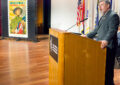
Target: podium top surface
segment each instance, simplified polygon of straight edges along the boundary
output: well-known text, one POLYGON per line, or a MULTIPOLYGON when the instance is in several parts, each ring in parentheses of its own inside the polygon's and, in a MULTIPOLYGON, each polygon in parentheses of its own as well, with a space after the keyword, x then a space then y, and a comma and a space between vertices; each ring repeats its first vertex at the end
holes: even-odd
POLYGON ((56 29, 50 28, 49 32, 50 30, 50 33, 56 32, 57 33, 64 33, 68 34, 71 33, 69 34, 81 35, 81 33, 69 32, 68 32, 64 30, 56 29))

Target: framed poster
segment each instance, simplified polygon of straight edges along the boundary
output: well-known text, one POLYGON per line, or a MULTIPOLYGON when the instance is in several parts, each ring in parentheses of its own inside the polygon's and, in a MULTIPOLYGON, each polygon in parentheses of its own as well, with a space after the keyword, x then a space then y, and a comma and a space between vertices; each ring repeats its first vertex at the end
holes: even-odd
POLYGON ((1 16, 2 22, 2 39, 7 38, 7 37, 10 38, 17 38, 30 40, 35 41, 37 40, 36 34, 37 36, 37 27, 36 22, 37 18, 36 14, 37 16, 37 10, 36 12, 37 8, 36 9, 37 4, 36 6, 37 1, 35 0, 1 0, 1 12, 2 18, 1 16))
POLYGON ((27 14, 28 16, 27 12, 28 14, 28 10, 27 6, 28 8, 27 4, 28 6, 27 0, 8 0, 8 36, 11 37, 17 37, 28 38, 28 17, 27 14))

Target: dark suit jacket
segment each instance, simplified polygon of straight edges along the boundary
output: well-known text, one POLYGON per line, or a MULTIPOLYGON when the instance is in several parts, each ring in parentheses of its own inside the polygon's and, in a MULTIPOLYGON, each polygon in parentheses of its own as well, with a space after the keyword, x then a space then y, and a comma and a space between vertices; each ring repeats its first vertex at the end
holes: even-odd
POLYGON ((118 32, 117 35, 118 43, 119 48, 120 46, 120 32, 118 32))
POLYGON ((92 38, 96 36, 96 40, 98 41, 103 40, 109 41, 107 42, 109 43, 107 47, 112 48, 114 48, 117 44, 117 32, 119 24, 119 17, 116 13, 111 10, 109 10, 104 16, 103 15, 99 21, 99 23, 93 31, 87 34, 87 37, 92 38))

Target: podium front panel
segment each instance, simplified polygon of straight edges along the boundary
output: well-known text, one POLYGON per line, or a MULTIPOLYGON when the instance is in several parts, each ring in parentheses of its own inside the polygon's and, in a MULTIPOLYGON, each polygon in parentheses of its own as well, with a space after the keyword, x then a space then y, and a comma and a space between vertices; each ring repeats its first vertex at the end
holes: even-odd
POLYGON ((65 81, 64 85, 104 85, 105 79, 105 69, 106 55, 106 51, 105 49, 101 49, 100 47, 100 43, 87 38, 84 38, 80 36, 74 34, 70 34, 70 33, 65 36, 65 48, 64 53, 65 61, 64 59, 65 63, 65 67, 64 67, 65 72, 64 75, 65 73, 64 79, 65 77, 64 83, 65 81))

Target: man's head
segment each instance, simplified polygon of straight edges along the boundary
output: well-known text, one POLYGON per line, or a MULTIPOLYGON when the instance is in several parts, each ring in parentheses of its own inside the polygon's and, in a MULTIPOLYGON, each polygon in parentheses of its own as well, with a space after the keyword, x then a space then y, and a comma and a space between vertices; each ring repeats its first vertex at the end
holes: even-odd
POLYGON ((102 12, 104 14, 110 9, 111 5, 109 1, 107 0, 101 0, 99 3, 99 8, 100 12, 102 12))
POLYGON ((19 7, 18 7, 14 9, 13 13, 17 15, 18 16, 20 16, 22 13, 22 9, 19 7))

